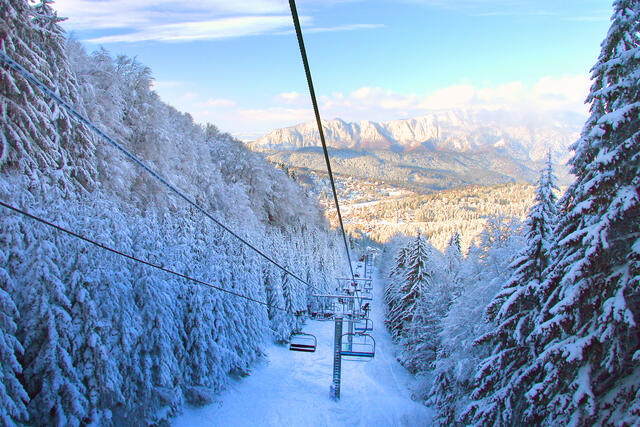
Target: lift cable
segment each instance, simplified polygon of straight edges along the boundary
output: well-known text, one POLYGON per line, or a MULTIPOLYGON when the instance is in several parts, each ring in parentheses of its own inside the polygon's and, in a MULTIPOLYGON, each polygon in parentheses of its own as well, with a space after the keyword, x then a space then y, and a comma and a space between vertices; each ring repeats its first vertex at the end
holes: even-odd
POLYGON ((110 247, 81 235, 75 232, 48 221, 44 219, 20 209, 0 200, 0 206, 13 211, 50 227, 105 250, 124 257, 128 259, 185 279, 243 299, 259 304, 291 314, 288 310, 227 289, 212 284, 169 269, 157 264, 144 260, 110 247))
POLYGON ((129 159, 147 172, 153 177, 189 204, 202 213, 221 228, 227 232, 285 273, 296 279, 302 283, 316 290, 316 288, 278 263, 259 249, 230 229, 214 217, 183 192, 129 151, 120 143, 102 131, 87 118, 65 101, 50 88, 40 81, 31 73, 10 57, 4 52, 0 50, 0 60, 36 86, 41 91, 64 108, 73 116, 88 127, 99 136, 112 145, 121 152, 129 159))
POLYGON ((329 156, 322 125, 309 65, 303 39, 302 32, 296 7, 295 0, 289 0, 290 7, 295 28, 299 47, 303 62, 310 94, 313 106, 322 146, 335 204, 338 218, 341 229, 348 261, 352 279, 355 283, 355 276, 353 270, 348 243, 339 205, 338 199, 330 162, 329 156))

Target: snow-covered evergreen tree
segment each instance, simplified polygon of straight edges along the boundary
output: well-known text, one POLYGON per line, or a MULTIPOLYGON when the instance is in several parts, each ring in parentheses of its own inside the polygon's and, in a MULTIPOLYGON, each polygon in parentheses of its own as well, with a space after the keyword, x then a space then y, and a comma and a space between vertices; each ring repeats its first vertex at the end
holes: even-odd
MULTIPOLYGON (((12 297, 15 292, 15 285, 5 268, 0 267, 0 425, 7 426, 27 421, 28 415, 25 404, 30 399, 20 382, 19 377, 22 373, 22 367, 18 359, 22 356, 23 348, 16 336, 19 313, 12 297)), ((0 249, 0 265, 7 265, 7 254, 0 249)))
POLYGON ((526 372, 527 367, 533 357, 532 350, 528 342, 529 335, 535 326, 533 322, 541 308, 540 301, 534 296, 543 278, 543 274, 550 264, 553 230, 556 223, 556 205, 557 199, 554 192, 556 188, 550 153, 546 165, 541 172, 535 195, 535 200, 525 224, 525 247, 514 258, 509 267, 512 272, 510 277, 503 287, 486 309, 486 315, 491 322, 495 322, 497 327, 476 342, 493 346, 491 354, 481 362, 475 379, 476 383, 472 397, 477 400, 467 410, 468 421, 498 425, 510 425, 523 423, 522 415, 525 406, 522 374, 526 372))
POLYGON ((57 426, 70 425, 79 425, 87 413, 87 402, 85 396, 85 388, 73 364, 72 353, 72 336, 73 328, 70 313, 71 304, 67 296, 68 292, 61 276, 59 246, 53 237, 44 232, 36 233, 37 240, 31 243, 28 249, 28 262, 25 266, 20 285, 20 310, 22 317, 20 324, 19 337, 24 349, 22 360, 24 385, 30 397, 28 409, 31 420, 57 426))
POLYGON ((430 281, 432 273, 429 264, 429 249, 428 244, 423 236, 419 235, 412 240, 408 249, 406 257, 403 279, 398 289, 399 298, 394 308, 389 312, 388 321, 389 328, 395 340, 405 336, 407 331, 420 304, 427 287, 431 285, 430 281))
MULTIPOLYGON (((385 321, 390 328, 392 328, 390 321, 391 321, 391 314, 401 298, 400 289, 399 289, 404 279, 408 253, 409 249, 408 246, 400 246, 395 255, 393 264, 390 269, 388 276, 389 280, 385 288, 384 298, 387 306, 387 313, 385 321)), ((386 247, 393 246, 392 241, 386 247)))
MULTIPOLYGON (((108 329, 103 327, 101 319, 94 300, 97 288, 97 275, 93 270, 86 253, 86 249, 79 252, 71 265, 65 281, 69 284, 70 304, 70 311, 73 327, 71 344, 73 361, 79 376, 84 385, 88 408, 86 417, 82 422, 90 424, 103 424, 110 419, 111 413, 108 407, 113 396, 118 396, 121 384, 121 377, 117 369, 117 365, 105 343, 107 337, 108 329)), ((68 245, 66 249, 78 250, 76 242, 72 242, 72 249, 68 245)))
MULTIPOLYGON (((0 91, 3 101, 0 105, 0 114, 3 118, 2 147, 0 166, 5 170, 19 171, 30 177, 33 191, 41 191, 38 187, 44 184, 43 180, 47 179, 52 187, 66 193, 70 190, 69 186, 74 185, 79 188, 92 189, 95 183, 95 169, 93 165, 94 147, 88 129, 83 125, 73 125, 69 114, 54 102, 48 99, 26 79, 3 66, 0 70, 0 91)), ((65 54, 65 34, 57 22, 61 21, 50 6, 51 1, 44 0, 31 7, 26 1, 2 1, 2 18, 6 25, 6 37, 0 37, 0 49, 50 87, 54 88, 61 97, 71 104, 78 104, 77 85, 65 54)))
POLYGON ((636 0, 615 0, 611 25, 592 73, 593 84, 588 98, 591 114, 585 125, 580 140, 574 145, 575 155, 570 162, 577 179, 563 198, 551 270, 536 295, 542 302, 542 311, 534 321, 537 326, 530 340, 536 348, 536 358, 527 369, 529 406, 524 414, 530 422, 541 423, 607 424, 626 425, 636 422, 640 416, 640 334, 638 323, 640 318, 640 202, 640 167, 638 161, 640 154, 640 3, 636 0))
POLYGON ((458 270, 463 258, 460 240, 460 234, 456 231, 451 237, 447 246, 445 249, 446 266, 450 274, 453 275, 458 270))
POLYGON ((430 389, 427 393, 427 403, 437 411, 433 421, 440 425, 449 425, 462 422, 462 415, 469 404, 475 373, 480 362, 490 354, 488 346, 483 344, 478 345, 477 340, 492 330, 496 326, 492 322, 488 322, 484 313, 487 306, 494 298, 508 278, 508 266, 514 254, 522 250, 523 242, 520 232, 521 225, 518 220, 497 216, 489 219, 486 227, 470 250, 466 258, 462 263, 458 275, 461 281, 460 293, 452 303, 441 324, 440 343, 433 371, 421 388, 430 389))

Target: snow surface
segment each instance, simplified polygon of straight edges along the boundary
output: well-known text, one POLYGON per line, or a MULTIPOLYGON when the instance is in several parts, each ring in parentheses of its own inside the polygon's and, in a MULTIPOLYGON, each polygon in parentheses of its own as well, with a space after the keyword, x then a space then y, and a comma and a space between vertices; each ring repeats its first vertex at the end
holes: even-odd
POLYGON ((374 326, 373 335, 376 341, 376 357, 370 362, 342 361, 341 399, 336 403, 329 398, 329 389, 332 379, 332 367, 334 323, 309 320, 303 331, 317 335, 318 345, 315 353, 290 352, 286 346, 272 345, 266 349, 266 358, 256 364, 250 377, 239 380, 234 380, 213 404, 199 408, 187 407, 182 415, 174 420, 174 427, 193 426, 425 426, 431 424, 432 411, 420 403, 411 400, 409 388, 415 379, 396 361, 395 354, 399 349, 392 341, 383 324, 384 313, 381 281, 374 274, 374 298, 371 314, 374 326))

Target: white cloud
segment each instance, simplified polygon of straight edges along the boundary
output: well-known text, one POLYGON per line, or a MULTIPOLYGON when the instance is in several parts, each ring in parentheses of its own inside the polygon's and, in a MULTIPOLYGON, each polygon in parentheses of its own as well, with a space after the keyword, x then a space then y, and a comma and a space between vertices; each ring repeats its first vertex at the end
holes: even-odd
MULTIPOLYGON (((174 42, 201 40, 211 40, 267 34, 279 35, 293 32, 291 18, 287 4, 281 0, 244 0, 240 1, 218 0, 154 0, 116 0, 102 1, 80 0, 59 0, 53 5, 61 16, 70 18, 62 24, 70 30, 87 30, 107 32, 110 34, 96 36, 86 41, 99 44, 104 43, 153 41, 174 42)), ((313 27, 311 16, 299 16, 306 33, 338 31, 347 31, 378 28, 381 24, 351 24, 333 27, 313 27)))
POLYGON ((589 89, 589 80, 585 75, 559 78, 543 77, 531 87, 525 86, 521 81, 515 81, 492 87, 480 87, 469 84, 449 86, 427 94, 401 94, 378 87, 362 87, 348 94, 334 94, 321 98, 322 117, 339 117, 349 120, 386 120, 418 116, 434 110, 479 108, 490 109, 500 109, 539 112, 569 111, 586 115, 587 107, 583 104, 589 89))
POLYGON ((309 98, 298 92, 294 91, 292 92, 287 92, 276 95, 274 99, 276 103, 279 103, 289 105, 296 105, 309 98))
MULTIPOLYGON (((534 85, 524 85, 520 80, 492 87, 467 84, 449 86, 428 94, 402 94, 379 87, 363 87, 346 94, 338 92, 319 97, 320 112, 323 119, 340 118, 349 121, 358 121, 362 120, 383 121, 421 116, 435 110, 458 109, 474 109, 507 110, 538 114, 570 112, 586 115, 588 109, 583 103, 589 91, 589 80, 585 75, 559 78, 546 77, 539 79, 534 85)), ((190 113, 199 123, 210 122, 239 137, 250 139, 275 129, 313 120, 313 112, 307 93, 289 92, 276 95, 271 106, 256 108, 227 99, 213 98, 205 101, 201 94, 198 98, 182 99, 176 98, 174 104, 180 109, 190 113)))
POLYGON ((145 26, 142 29, 123 34, 99 37, 87 41, 94 43, 135 42, 153 40, 171 42, 201 40, 208 40, 264 34, 290 25, 291 18, 287 16, 245 16, 243 17, 225 18, 207 21, 175 23, 145 26))
POLYGON ((142 25, 211 20, 212 17, 228 17, 236 15, 251 15, 280 14, 289 13, 286 3, 276 0, 244 0, 240 1, 216 0, 117 0, 102 1, 82 0, 57 0, 53 5, 60 15, 71 18, 64 24, 72 29, 79 29, 131 28, 142 25))

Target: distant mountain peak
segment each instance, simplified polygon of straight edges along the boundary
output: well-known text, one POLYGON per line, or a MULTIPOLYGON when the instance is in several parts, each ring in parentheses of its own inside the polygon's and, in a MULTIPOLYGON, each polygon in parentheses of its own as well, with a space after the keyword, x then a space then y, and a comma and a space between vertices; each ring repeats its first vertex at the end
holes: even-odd
MULTIPOLYGON (((565 162, 570 156, 569 147, 578 137, 584 118, 576 114, 567 113, 543 116, 505 110, 467 109, 466 110, 439 110, 416 118, 383 122, 364 120, 357 122, 347 122, 339 118, 322 121, 327 144, 331 147, 345 149, 408 151, 424 149, 465 153, 483 151, 489 148, 499 148, 518 160, 541 161, 549 149, 556 161, 565 162)), ((247 145, 254 151, 268 151, 296 150, 307 147, 320 146, 319 134, 314 121, 272 131, 247 145)))

